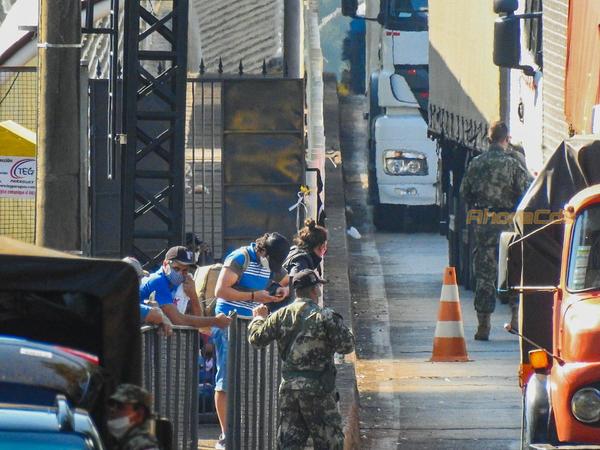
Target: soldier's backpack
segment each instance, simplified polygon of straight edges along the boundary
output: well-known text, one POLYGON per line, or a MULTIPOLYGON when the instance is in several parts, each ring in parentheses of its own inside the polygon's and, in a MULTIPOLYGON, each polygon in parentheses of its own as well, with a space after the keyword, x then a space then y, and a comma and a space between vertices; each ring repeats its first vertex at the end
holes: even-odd
MULTIPOLYGON (((198 267, 194 275, 194 279, 196 290, 201 306, 203 316, 214 316, 215 312, 216 300, 215 289, 219 274, 223 266, 220 262, 215 264, 199 267, 198 267)), ((242 248, 242 252, 244 256, 244 261, 242 265, 242 271, 245 271, 248 266, 250 259, 249 253, 246 248, 242 248)))

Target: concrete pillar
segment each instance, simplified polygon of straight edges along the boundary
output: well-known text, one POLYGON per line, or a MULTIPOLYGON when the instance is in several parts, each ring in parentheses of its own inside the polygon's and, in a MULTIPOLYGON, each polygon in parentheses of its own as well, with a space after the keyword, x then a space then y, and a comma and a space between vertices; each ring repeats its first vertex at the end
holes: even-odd
POLYGON ((81 0, 42 0, 40 5, 39 20, 39 97, 37 175, 36 220, 36 244, 62 250, 80 250, 80 153, 79 76, 81 33, 81 0))

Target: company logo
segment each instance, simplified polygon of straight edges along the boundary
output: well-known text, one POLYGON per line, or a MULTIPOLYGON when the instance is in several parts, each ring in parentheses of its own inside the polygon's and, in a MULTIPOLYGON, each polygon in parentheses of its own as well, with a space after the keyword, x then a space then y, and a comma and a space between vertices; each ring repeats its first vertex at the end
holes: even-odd
POLYGON ((35 175, 36 163, 35 159, 22 159, 17 161, 16 161, 10 169, 9 173, 11 178, 16 179, 20 179, 33 176, 35 175))
POLYGON ((507 211, 503 211, 499 212, 487 209, 470 209, 467 211, 466 224, 486 225, 490 224, 495 225, 505 225, 513 223, 516 216, 523 225, 545 225, 553 221, 560 219, 563 215, 562 210, 558 211, 553 211, 546 209, 541 209, 533 211, 519 211, 515 212, 507 211))

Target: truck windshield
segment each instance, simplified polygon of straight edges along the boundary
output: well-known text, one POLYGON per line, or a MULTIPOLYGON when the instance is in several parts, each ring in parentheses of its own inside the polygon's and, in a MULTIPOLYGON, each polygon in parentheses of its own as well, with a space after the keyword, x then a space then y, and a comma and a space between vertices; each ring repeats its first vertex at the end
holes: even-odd
POLYGON ((427 31, 428 27, 428 20, 427 16, 428 10, 428 0, 382 0, 380 4, 381 9, 380 14, 384 19, 384 28, 389 30, 410 31, 416 32, 427 31))
POLYGON ((428 0, 390 0, 389 5, 390 7, 389 12, 391 16, 399 18, 405 17, 409 17, 415 12, 428 12, 428 0))
POLYGON ((600 289, 600 205, 594 205, 583 211, 576 220, 573 234, 569 260, 569 269, 567 283, 567 288, 572 291, 600 289))

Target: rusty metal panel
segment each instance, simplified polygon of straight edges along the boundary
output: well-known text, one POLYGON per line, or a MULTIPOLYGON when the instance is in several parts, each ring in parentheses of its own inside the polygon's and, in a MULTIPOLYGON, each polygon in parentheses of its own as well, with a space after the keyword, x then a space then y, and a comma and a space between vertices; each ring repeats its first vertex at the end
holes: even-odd
POLYGON ((290 79, 272 78, 268 79, 233 79, 224 81, 222 94, 223 114, 223 236, 225 254, 241 245, 252 241, 265 232, 277 231, 291 238, 297 232, 298 218, 295 212, 287 209, 297 201, 297 194, 305 179, 304 110, 304 84, 302 79, 290 79))
POLYGON ((291 79, 243 79, 243 80, 226 80, 226 94, 223 99, 224 111, 224 134, 235 132, 288 131, 295 133, 301 132, 303 128, 304 113, 303 108, 303 81, 291 79))

